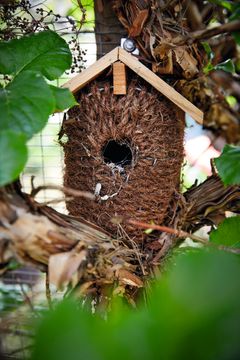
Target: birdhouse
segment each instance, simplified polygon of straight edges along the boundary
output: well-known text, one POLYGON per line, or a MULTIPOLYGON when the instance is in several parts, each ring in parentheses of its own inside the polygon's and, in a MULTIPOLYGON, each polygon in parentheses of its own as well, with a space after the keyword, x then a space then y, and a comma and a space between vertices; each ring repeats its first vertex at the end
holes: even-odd
POLYGON ((186 112, 198 122, 202 123, 203 113, 168 84, 156 75, 136 58, 121 48, 115 48, 88 68, 63 85, 72 91, 80 105, 70 109, 62 127, 62 133, 68 136, 64 145, 65 163, 64 186, 95 193, 95 201, 79 198, 67 202, 67 208, 70 214, 81 217, 98 225, 115 235, 123 233, 140 240, 143 233, 128 225, 119 225, 116 219, 123 218, 127 219, 132 218, 146 222, 163 223, 169 211, 169 205, 173 206, 180 183, 180 173, 183 160, 183 141, 186 112))

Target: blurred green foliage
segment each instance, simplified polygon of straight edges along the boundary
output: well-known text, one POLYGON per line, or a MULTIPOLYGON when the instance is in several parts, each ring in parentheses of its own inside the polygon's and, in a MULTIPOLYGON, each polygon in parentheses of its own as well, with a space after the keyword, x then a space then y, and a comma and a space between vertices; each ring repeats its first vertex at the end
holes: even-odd
MULTIPOLYGON (((92 0, 81 0, 82 7, 85 9, 85 20, 83 24, 82 25, 82 30, 93 30, 95 25, 95 24, 94 1, 92 0)), ((68 10, 67 15, 67 16, 71 16, 74 18, 79 22, 82 18, 83 13, 82 12, 77 1, 72 1, 72 5, 70 9, 68 10)))
POLYGON ((23 300, 21 288, 14 285, 5 284, 0 282, 0 312, 3 313, 7 311, 12 311, 14 310, 24 303, 24 300, 23 300))
POLYGON ((217 229, 212 231, 210 235, 210 241, 211 241, 216 244, 225 246, 233 248, 240 248, 240 216, 235 216, 237 217, 233 217, 227 218, 219 225, 217 229))
POLYGON ((240 147, 232 146, 227 144, 224 148, 220 157, 216 158, 214 161, 216 165, 219 174, 225 185, 234 184, 240 184, 240 147))
POLYGON ((72 300, 66 300, 44 318, 38 328, 32 360, 64 360, 68 358, 72 360, 88 359, 92 360, 129 359, 143 360, 148 359, 224 359, 228 360, 240 358, 240 259, 237 255, 217 250, 196 249, 185 251, 175 257, 167 272, 155 285, 148 306, 143 304, 134 310, 117 301, 108 315, 107 320, 98 315, 93 315, 72 300))

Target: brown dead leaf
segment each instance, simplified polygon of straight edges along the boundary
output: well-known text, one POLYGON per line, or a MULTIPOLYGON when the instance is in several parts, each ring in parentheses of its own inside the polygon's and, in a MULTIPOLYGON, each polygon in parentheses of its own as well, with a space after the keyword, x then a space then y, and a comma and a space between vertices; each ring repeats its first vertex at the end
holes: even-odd
POLYGON ((143 287, 143 282, 139 277, 132 273, 127 270, 123 269, 120 269, 116 271, 116 275, 119 281, 123 283, 124 284, 140 288, 141 287, 143 287))
POLYGON ((83 261, 86 260, 86 252, 87 251, 83 250, 79 253, 74 253, 73 251, 61 253, 50 256, 48 270, 49 268, 49 281, 53 284, 58 288, 69 283, 83 261))
POLYGON ((176 59, 176 62, 179 64, 183 71, 183 73, 186 79, 192 78, 199 72, 197 67, 198 63, 197 61, 185 46, 179 46, 181 47, 174 48, 173 51, 175 55, 176 59))
POLYGON ((173 62, 172 51, 169 51, 167 56, 160 62, 158 63, 154 63, 152 64, 152 68, 153 72, 161 74, 173 74, 173 62))
POLYGON ((129 29, 129 36, 134 37, 138 36, 140 35, 144 25, 148 17, 148 13, 149 13, 148 9, 140 10, 137 16, 133 22, 132 26, 129 29))

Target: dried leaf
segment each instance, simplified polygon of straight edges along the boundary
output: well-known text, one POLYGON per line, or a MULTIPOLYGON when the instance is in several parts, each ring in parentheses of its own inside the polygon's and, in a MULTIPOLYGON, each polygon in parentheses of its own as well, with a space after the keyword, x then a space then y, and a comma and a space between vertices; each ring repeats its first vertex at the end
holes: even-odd
POLYGON ((50 283, 54 284, 58 288, 69 283, 71 280, 74 274, 78 269, 82 262, 86 260, 86 252, 87 251, 83 250, 77 254, 72 251, 68 252, 61 253, 53 255, 49 258, 49 279, 50 283))
POLYGON ((120 282, 125 284, 128 285, 140 288, 141 287, 143 287, 143 282, 139 277, 132 273, 127 270, 123 269, 119 269, 116 273, 116 275, 120 282))
POLYGON ((188 50, 185 46, 181 46, 174 49, 173 50, 174 53, 176 58, 176 62, 179 64, 183 71, 185 78, 190 79, 188 78, 192 78, 199 72, 197 67, 198 63, 196 59, 193 56, 188 50))
POLYGON ((173 62, 172 51, 169 51, 168 55, 159 63, 153 63, 153 64, 152 68, 153 72, 161 74, 173 74, 173 62))
POLYGON ((148 9, 140 10, 137 16, 134 20, 132 25, 129 29, 129 34, 130 36, 135 37, 140 35, 143 27, 148 17, 148 9))

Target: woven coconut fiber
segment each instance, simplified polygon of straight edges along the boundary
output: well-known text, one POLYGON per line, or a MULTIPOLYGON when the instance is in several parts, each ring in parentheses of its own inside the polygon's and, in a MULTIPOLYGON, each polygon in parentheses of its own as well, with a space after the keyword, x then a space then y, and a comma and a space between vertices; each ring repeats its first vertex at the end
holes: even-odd
MULTIPOLYGON (((100 87, 98 83, 91 84, 79 94, 78 105, 68 111, 68 119, 64 121, 62 130, 67 136, 68 140, 64 143, 65 167, 64 184, 69 187, 95 193, 97 200, 77 199, 67 202, 67 209, 73 216, 80 216, 100 226, 116 236, 120 226, 112 218, 132 218, 147 222, 162 223, 166 214, 173 193, 178 189, 180 181, 180 172, 183 156, 184 117, 182 112, 153 88, 148 88, 144 83, 132 81, 128 88, 127 94, 123 96, 114 95, 109 82, 100 87)), ((121 225, 121 230, 126 231, 131 237, 142 238, 143 232, 134 228, 130 225, 121 225)))

